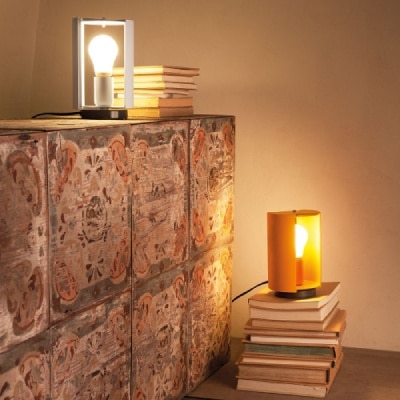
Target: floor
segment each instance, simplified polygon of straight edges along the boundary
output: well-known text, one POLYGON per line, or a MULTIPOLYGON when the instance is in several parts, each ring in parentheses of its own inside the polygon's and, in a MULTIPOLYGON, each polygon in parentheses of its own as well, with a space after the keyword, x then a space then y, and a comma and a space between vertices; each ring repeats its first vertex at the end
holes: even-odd
MULTIPOLYGON (((351 348, 344 348, 345 358, 331 389, 325 399, 330 400, 400 400, 400 352, 391 352, 351 348)), ((304 400, 306 397, 239 391, 235 389, 236 383, 236 369, 235 362, 242 350, 241 339, 233 339, 231 349, 231 360, 192 392, 184 398, 190 400, 304 400)))

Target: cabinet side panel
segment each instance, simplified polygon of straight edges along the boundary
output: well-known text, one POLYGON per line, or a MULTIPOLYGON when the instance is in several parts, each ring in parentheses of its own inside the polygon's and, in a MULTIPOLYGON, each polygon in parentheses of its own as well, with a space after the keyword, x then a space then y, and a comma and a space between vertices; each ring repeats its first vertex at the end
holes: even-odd
POLYGON ((234 226, 234 188, 235 126, 235 121, 233 117, 195 119, 191 121, 190 132, 190 182, 191 186, 190 207, 190 256, 193 257, 204 251, 208 250, 221 244, 232 241, 234 226))
POLYGON ((42 134, 32 133, 21 133, 20 135, 0 136, 0 298, 0 353, 13 346, 28 339, 45 330, 48 326, 49 297, 48 286, 48 226, 47 215, 48 211, 47 198, 46 136, 42 134))
POLYGON ((206 252, 190 263, 188 271, 189 281, 188 314, 189 349, 188 354, 188 391, 191 390, 223 364, 228 361, 229 355, 231 315, 231 291, 232 269, 232 244, 228 244, 206 252))

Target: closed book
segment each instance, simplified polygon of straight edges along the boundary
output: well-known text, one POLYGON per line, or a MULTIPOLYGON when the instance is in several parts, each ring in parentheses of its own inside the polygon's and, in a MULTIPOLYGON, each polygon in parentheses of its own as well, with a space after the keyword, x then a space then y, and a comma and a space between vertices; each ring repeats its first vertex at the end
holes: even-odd
POLYGON ((325 384, 329 383, 331 366, 319 368, 302 366, 276 365, 266 365, 244 362, 241 360, 237 365, 238 377, 245 379, 269 380, 276 381, 287 382, 308 383, 325 384))
POLYGON ((247 339, 243 340, 244 346, 244 353, 255 353, 261 355, 272 355, 284 357, 306 357, 316 359, 314 358, 336 359, 338 354, 342 354, 342 345, 320 345, 316 346, 302 345, 292 345, 270 344, 266 344, 250 342, 247 339))
MULTIPOLYGON (((137 96, 163 97, 180 96, 190 96, 190 90, 184 89, 175 88, 153 89, 142 89, 134 88, 134 97, 137 96)), ((124 94, 123 88, 114 88, 114 98, 116 97, 123 98, 124 94)))
POLYGON ((159 107, 157 108, 134 108, 128 109, 128 118, 158 118, 176 116, 184 116, 193 115, 193 107, 159 107))
POLYGON ((242 353, 241 359, 244 363, 248 363, 262 365, 270 365, 281 366, 313 368, 329 368, 333 367, 336 363, 336 359, 310 358, 300 357, 284 357, 272 355, 268 355, 252 353, 242 353))
POLYGON ((289 395, 305 396, 319 398, 324 398, 329 391, 340 367, 343 359, 343 354, 342 354, 336 367, 331 370, 331 375, 328 383, 324 384, 313 383, 281 382, 272 380, 250 379, 242 378, 238 375, 237 389, 241 390, 268 393, 284 394, 289 395))
POLYGON ((317 309, 284 310, 269 309, 263 308, 253 307, 249 306, 249 313, 251 318, 266 319, 286 321, 322 321, 338 304, 338 299, 336 295, 333 300, 321 308, 317 309))
MULTIPOLYGON (((133 86, 135 91, 137 89, 177 89, 196 90, 198 86, 194 83, 180 82, 168 82, 160 81, 138 82, 135 81, 133 86)), ((114 90, 120 90, 124 89, 124 82, 120 82, 116 81, 118 82, 114 82, 114 90)))
POLYGON ((194 83, 194 78, 191 76, 179 75, 157 74, 153 74, 149 75, 135 75, 134 78, 134 82, 175 82, 194 83))
POLYGON ((251 342, 263 343, 301 344, 323 344, 334 345, 339 344, 346 326, 346 311, 338 309, 330 323, 323 331, 286 330, 282 330, 276 329, 266 330, 258 328, 245 328, 244 331, 251 342))
POLYGON ((327 327, 331 320, 334 316, 338 309, 336 306, 325 318, 321 320, 311 321, 301 321, 279 320, 272 320, 260 318, 250 318, 249 323, 254 327, 273 329, 290 329, 295 330, 318 331, 322 331, 327 327))
MULTIPOLYGON (((188 83, 194 83, 193 77, 189 76, 164 75, 162 74, 153 74, 151 75, 135 75, 133 79, 135 87, 135 83, 158 82, 167 82, 188 83)), ((114 85, 124 83, 124 75, 114 76, 114 85)))
MULTIPOLYGON (((180 75, 189 76, 199 76, 199 68, 193 67, 176 66, 164 65, 151 65, 149 66, 134 66, 133 73, 134 71, 134 75, 164 74, 180 75)), ((115 67, 113 70, 113 75, 116 76, 120 75, 124 75, 124 67, 115 67)))
POLYGON ((289 299, 276 296, 274 291, 267 287, 250 297, 248 301, 250 307, 264 308, 278 310, 292 310, 315 309, 319 309, 326 305, 337 297, 341 287, 340 282, 322 282, 320 287, 316 288, 316 296, 305 299, 289 299))
MULTIPOLYGON (((166 107, 193 107, 193 97, 169 97, 165 98, 159 97, 140 97, 134 96, 134 108, 156 108, 161 107, 159 108, 166 107)), ((123 106, 124 102, 123 97, 115 97, 114 100, 113 106, 123 106)))
MULTIPOLYGON (((153 81, 145 82, 137 82, 135 81, 134 85, 134 89, 167 89, 171 88, 191 90, 196 90, 198 85, 194 83, 178 82, 153 81)), ((123 88, 123 83, 116 82, 114 85, 115 89, 123 88)))

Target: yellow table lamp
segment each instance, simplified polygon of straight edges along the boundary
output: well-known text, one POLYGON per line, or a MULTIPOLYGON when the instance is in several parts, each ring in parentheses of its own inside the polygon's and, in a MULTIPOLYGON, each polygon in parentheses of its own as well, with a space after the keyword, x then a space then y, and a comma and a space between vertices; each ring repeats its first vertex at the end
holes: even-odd
POLYGON ((268 286, 274 291, 276 296, 291 298, 307 298, 316 296, 316 288, 320 286, 321 282, 320 224, 320 212, 313 210, 296 210, 292 211, 267 212, 268 265, 268 286))

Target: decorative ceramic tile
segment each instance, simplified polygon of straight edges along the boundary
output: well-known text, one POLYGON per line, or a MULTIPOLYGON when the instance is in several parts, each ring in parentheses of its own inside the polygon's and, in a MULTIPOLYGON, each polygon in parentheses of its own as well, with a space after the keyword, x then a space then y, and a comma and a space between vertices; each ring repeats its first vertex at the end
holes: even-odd
POLYGON ((155 279, 149 281, 137 291, 134 305, 133 324, 133 399, 137 400, 146 399, 173 399, 180 398, 185 390, 187 375, 187 368, 185 363, 186 353, 186 320, 187 298, 187 281, 184 274, 178 270, 165 273, 155 279))
POLYGON ((172 121, 160 123, 145 124, 133 126, 132 152, 133 168, 132 184, 133 190, 133 222, 134 232, 132 237, 133 265, 135 279, 140 285, 141 281, 173 268, 187 260, 188 256, 188 222, 187 218, 188 184, 188 170, 187 141, 188 121, 172 121))
POLYGON ((81 400, 102 399, 130 400, 131 359, 131 293, 128 291, 80 313, 63 322, 59 322, 51 330, 52 341, 51 366, 52 400, 72 400, 77 399, 81 400))
POLYGON ((233 240, 233 204, 234 190, 233 186, 234 172, 234 155, 235 123, 234 118, 226 117, 224 118, 213 118, 195 119, 191 121, 190 132, 190 171, 191 193, 191 206, 190 215, 191 229, 190 252, 191 257, 215 246, 233 240))
POLYGON ((120 128, 78 130, 49 133, 49 153, 50 229, 51 239, 50 256, 52 291, 51 302, 51 320, 63 318, 66 313, 80 309, 131 285, 131 220, 130 175, 131 161, 129 149, 129 126, 120 128))
POLYGON ((48 332, 37 334, 35 337, 15 346, 11 349, 1 354, 0 355, 0 399, 4 400, 21 399, 50 400, 50 378, 49 355, 49 343, 50 341, 48 332))
POLYGON ((190 267, 189 274, 188 325, 189 334, 188 391, 192 390, 195 386, 228 360, 229 356, 230 332, 231 294, 232 264, 232 244, 205 252, 190 267))
POLYGON ((46 137, 42 134, 33 134, 24 133, 13 136, 1 136, 0 149, 0 331, 0 353, 14 345, 34 336, 48 327, 48 309, 49 305, 47 256, 48 240, 46 168, 46 137))

